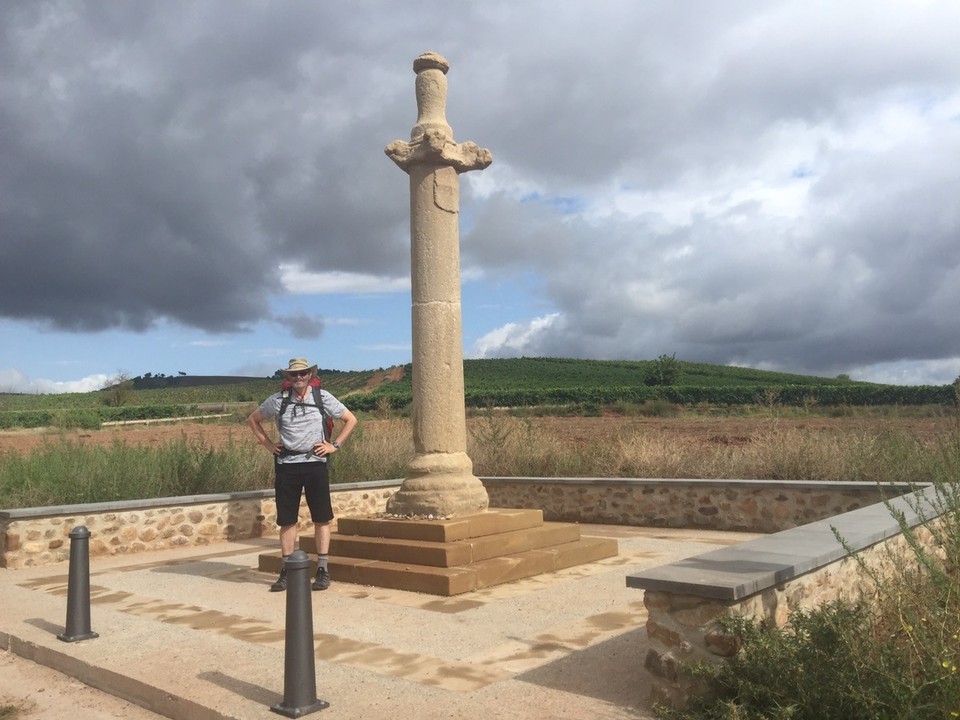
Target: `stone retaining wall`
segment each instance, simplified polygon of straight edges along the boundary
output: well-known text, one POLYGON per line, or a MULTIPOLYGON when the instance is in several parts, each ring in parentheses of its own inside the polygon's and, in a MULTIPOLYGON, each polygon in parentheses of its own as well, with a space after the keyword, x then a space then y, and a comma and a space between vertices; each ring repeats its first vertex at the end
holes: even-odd
MULTIPOLYGON (((878 487, 870 483, 731 481, 706 480, 482 478, 489 494, 491 507, 542 509, 546 520, 624 525, 774 532, 878 502, 878 487)), ((4 533, 0 567, 17 568, 69 561, 69 533, 74 527, 85 526, 91 533, 90 556, 141 552, 247 538, 277 536, 273 490, 240 493, 0 511, 0 532, 4 533)), ((366 515, 384 512, 386 501, 401 484, 398 480, 332 486, 335 515, 366 515)), ((308 529, 310 525, 305 506, 301 506, 301 525, 308 529)))
POLYGON ((733 613, 749 618, 769 620, 782 628, 792 609, 810 609, 838 599, 854 600, 869 596, 874 585, 858 560, 881 576, 899 558, 912 552, 891 509, 902 513, 905 525, 912 528, 917 541, 931 548, 933 536, 928 526, 919 525, 936 518, 941 508, 920 490, 919 494, 892 499, 889 506, 879 504, 795 529, 785 531, 627 576, 627 586, 644 590, 644 603, 649 614, 646 626, 650 645, 643 665, 653 677, 651 702, 681 705, 702 689, 685 671, 686 664, 699 661, 720 662, 738 651, 733 638, 723 632, 719 619, 733 613), (857 553, 856 559, 847 550, 857 553))
MULTIPOLYGON (((69 562, 69 533, 74 527, 85 526, 90 532, 90 557, 167 549, 172 547, 206 545, 217 542, 278 535, 273 490, 226 494, 0 511, 0 529, 3 539, 0 567, 17 568, 69 562)), ((387 498, 399 487, 399 481, 333 486, 332 499, 335 514, 339 516, 382 513, 387 498)), ((308 510, 301 504, 299 525, 303 528, 311 527, 308 510)))
MULTIPOLYGON (((482 479, 489 493, 490 507, 543 510, 545 519, 555 521, 769 533, 803 525, 881 502, 882 492, 874 482, 814 482, 743 480, 567 478, 502 477, 482 479)), ((906 492, 908 486, 885 486, 884 493, 895 495, 906 492)))

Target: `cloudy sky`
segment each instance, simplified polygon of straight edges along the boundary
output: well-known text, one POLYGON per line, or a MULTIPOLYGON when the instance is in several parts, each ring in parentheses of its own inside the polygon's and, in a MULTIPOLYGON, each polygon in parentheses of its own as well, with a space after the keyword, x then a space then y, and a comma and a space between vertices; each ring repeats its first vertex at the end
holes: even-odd
POLYGON ((117 373, 270 374, 296 354, 333 369, 372 369, 410 361, 408 177, 383 154, 390 141, 407 138, 416 119, 412 60, 429 50, 450 61, 447 117, 459 142, 474 141, 494 154, 490 168, 461 175, 464 345, 466 357, 553 356, 605 359, 648 359, 674 353, 678 359, 906 384, 952 382, 960 367, 960 2, 738 0, 727 2, 605 0, 363 1, 352 3, 232 0, 0 2, 0 391, 92 390, 117 373))

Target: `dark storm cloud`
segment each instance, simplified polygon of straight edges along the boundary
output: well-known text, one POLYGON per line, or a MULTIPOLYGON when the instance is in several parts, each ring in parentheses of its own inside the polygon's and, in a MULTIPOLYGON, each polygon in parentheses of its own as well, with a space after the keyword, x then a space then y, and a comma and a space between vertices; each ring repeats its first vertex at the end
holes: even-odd
POLYGON ((321 317, 310 315, 302 311, 300 311, 287 315, 278 315, 272 319, 294 338, 299 339, 314 340, 319 338, 323 333, 325 326, 325 320, 321 317))
MULTIPOLYGON (((60 329, 145 328, 162 319, 211 331, 237 330, 271 320, 270 298, 283 291, 280 266, 399 279, 409 274, 407 182, 382 151, 387 142, 407 138, 416 117, 411 60, 431 49, 451 60, 448 118, 458 138, 492 149, 495 164, 463 181, 463 262, 470 273, 506 278, 534 272, 543 316, 492 329, 476 353, 647 358, 674 351, 680 358, 827 373, 906 360, 949 362, 960 355, 960 164, 960 56, 954 36, 960 13, 953 3, 799 2, 670 3, 424 2, 367 2, 346 6, 261 2, 3 3, 0 11, 0 315, 60 329)), ((307 338, 322 333, 322 318, 300 317, 307 338)))
POLYGON ((212 331, 237 329, 266 317, 268 294, 281 290, 277 265, 297 260, 309 268, 395 273, 404 261, 402 194, 377 191, 386 163, 381 149, 390 136, 369 126, 381 108, 359 101, 365 69, 360 56, 351 64, 346 38, 334 31, 319 6, 296 13, 273 12, 265 4, 50 4, 4 4, 4 46, 1 114, 3 169, 0 173, 0 309, 5 316, 69 329, 93 330, 116 326, 143 330, 161 316, 212 331), (385 201, 369 205, 365 194, 371 190, 385 201))
POLYGON ((666 34, 679 42, 647 54, 657 18, 634 16, 619 27, 638 32, 628 60, 598 51, 597 62, 554 98, 565 110, 554 124, 541 117, 547 135, 528 153, 507 154, 513 193, 490 193, 464 242, 467 262, 508 273, 539 265, 549 315, 490 334, 474 348, 479 355, 568 355, 582 357, 649 357, 672 352, 685 359, 771 367, 828 374, 876 364, 951 358, 960 369, 960 317, 953 311, 960 294, 960 169, 951 159, 960 147, 960 55, 948 31, 957 11, 937 2, 915 12, 882 2, 864 25, 865 4, 834 6, 768 3, 724 5, 721 16, 666 34), (564 194, 593 193, 583 214, 565 212, 564 194), (601 180, 590 189, 596 161, 607 172, 605 197, 601 180), (644 209, 631 208, 630 194, 642 196, 644 209), (535 159, 547 154, 564 172, 535 159))

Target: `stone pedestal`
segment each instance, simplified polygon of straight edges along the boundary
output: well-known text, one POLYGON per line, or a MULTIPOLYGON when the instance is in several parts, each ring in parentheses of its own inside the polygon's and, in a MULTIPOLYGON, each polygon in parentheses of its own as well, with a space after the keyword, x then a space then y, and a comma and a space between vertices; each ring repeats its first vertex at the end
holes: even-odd
POLYGON ((454 516, 486 510, 489 503, 485 488, 473 474, 472 463, 467 454, 464 398, 459 243, 459 173, 487 167, 493 161, 489 151, 471 143, 457 144, 445 117, 447 61, 435 53, 425 53, 414 61, 418 118, 409 142, 395 141, 386 148, 387 155, 410 176, 412 305, 413 427, 415 454, 400 490, 388 501, 387 512, 402 515, 454 516))
MULTIPOLYGON (((615 539, 581 536, 580 525, 573 523, 543 522, 543 511, 528 509, 489 509, 485 511, 441 520, 413 520, 376 517, 341 518, 331 538, 328 565, 334 583, 344 582, 444 596, 453 596, 616 556, 619 546, 615 539)), ((275 575, 283 563, 279 552, 260 554, 259 569, 275 575)), ((316 551, 313 534, 299 537, 299 547, 309 554, 316 551)))

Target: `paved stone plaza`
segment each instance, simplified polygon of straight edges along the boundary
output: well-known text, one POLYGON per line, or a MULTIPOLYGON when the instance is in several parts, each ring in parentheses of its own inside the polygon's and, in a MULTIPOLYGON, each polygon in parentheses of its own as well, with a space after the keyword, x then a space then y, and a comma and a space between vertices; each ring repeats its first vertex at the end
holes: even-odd
MULTIPOLYGON (((648 649, 642 593, 626 587, 625 575, 756 537, 752 534, 582 525, 582 535, 615 538, 621 550, 616 557, 451 598, 335 582, 330 591, 312 594, 317 695, 331 704, 321 717, 380 718, 400 710, 429 718, 650 718, 648 676, 642 665, 648 649)), ((60 642, 66 615, 67 566, 0 570, 0 641, 3 647, 172 718, 234 718, 277 717, 268 708, 284 699, 285 596, 266 592, 273 576, 257 571, 257 556, 274 545, 270 538, 136 555, 95 558, 91 562, 91 623, 99 638, 76 643, 60 642)))

